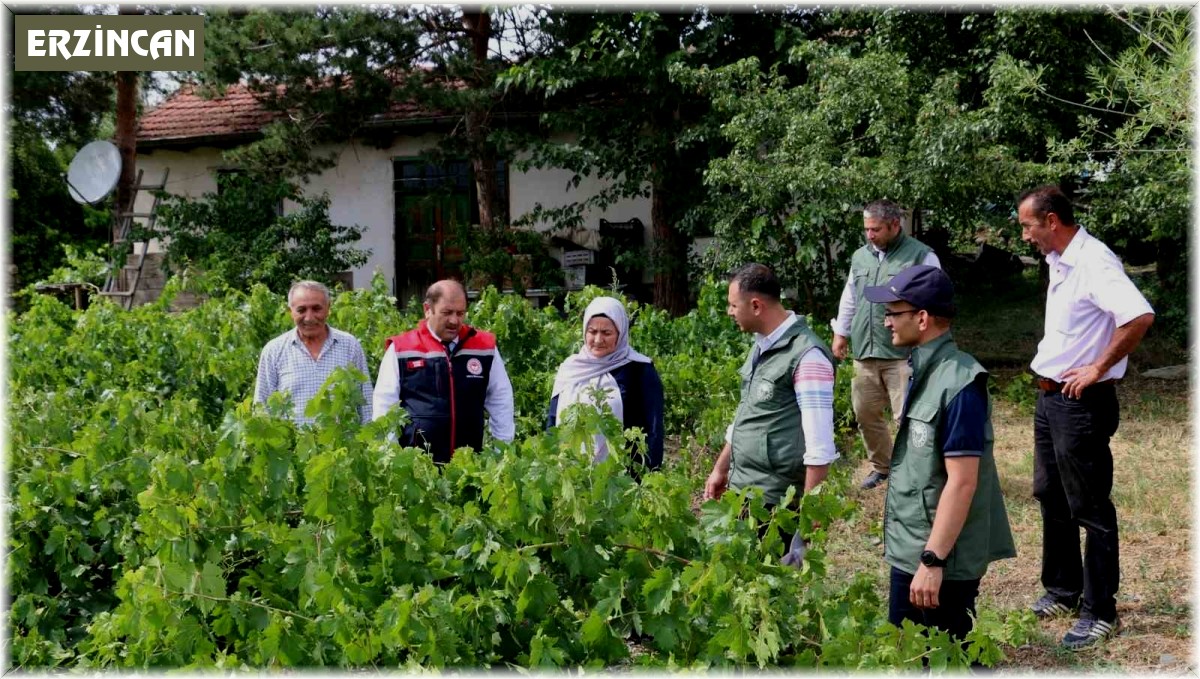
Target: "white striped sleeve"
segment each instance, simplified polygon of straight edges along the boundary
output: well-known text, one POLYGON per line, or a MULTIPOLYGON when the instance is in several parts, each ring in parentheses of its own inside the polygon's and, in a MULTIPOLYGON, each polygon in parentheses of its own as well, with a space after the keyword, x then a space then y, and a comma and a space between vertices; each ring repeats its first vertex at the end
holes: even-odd
POLYGON ((802 356, 793 374, 793 382, 796 401, 800 411, 805 440, 805 465, 820 466, 831 463, 839 457, 834 442, 833 409, 834 371, 832 363, 819 349, 811 348, 802 356))

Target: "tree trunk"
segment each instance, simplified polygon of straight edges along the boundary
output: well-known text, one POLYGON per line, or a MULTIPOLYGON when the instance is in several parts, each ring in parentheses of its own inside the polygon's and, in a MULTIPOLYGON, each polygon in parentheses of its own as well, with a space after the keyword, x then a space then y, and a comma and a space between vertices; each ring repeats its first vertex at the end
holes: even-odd
MULTIPOLYGON (((471 160, 477 194, 480 227, 490 231, 496 226, 495 211, 497 188, 495 177, 495 155, 488 142, 489 124, 488 100, 481 97, 472 104, 465 117, 465 127, 469 147, 472 153, 471 160)), ((491 30, 490 15, 484 11, 463 11, 462 24, 470 41, 474 67, 468 79, 473 89, 482 90, 490 89, 492 84, 487 65, 487 53, 491 30)))
MULTIPOLYGON (((480 228, 488 232, 503 227, 498 222, 495 212, 498 190, 495 173, 496 155, 488 139, 490 97, 478 97, 470 104, 465 116, 465 128, 476 192, 480 228)), ((470 41, 473 60, 473 68, 467 79, 472 89, 478 91, 489 91, 493 85, 487 62, 488 45, 491 34, 491 17, 486 11, 464 11, 462 15, 462 25, 470 41)), ((499 289, 503 289, 504 275, 495 272, 491 277, 491 282, 499 289)))
POLYGON ((654 238, 654 304, 675 317, 682 316, 688 312, 689 304, 689 293, 687 275, 687 241, 681 237, 671 221, 666 202, 667 191, 662 186, 656 185, 652 187, 651 221, 654 238))
MULTIPOLYGON (((114 203, 112 240, 114 244, 122 237, 121 226, 124 221, 120 214, 133 210, 134 184, 136 180, 136 136, 138 73, 134 71, 119 71, 117 75, 117 89, 115 121, 115 144, 119 151, 122 163, 117 185, 116 198, 114 203)), ((139 15, 143 13, 136 7, 129 5, 120 5, 118 11, 120 15, 139 15)))
MULTIPOLYGON (((690 307, 687 265, 689 239, 682 236, 674 225, 682 210, 678 200, 671 201, 672 196, 687 195, 676 188, 681 182, 687 182, 692 176, 690 169, 684 167, 677 148, 669 145, 663 152, 663 159, 651 171, 651 217, 653 238, 654 304, 674 317, 685 315, 690 307)), ((681 123, 682 112, 677 104, 670 108, 658 111, 652 136, 673 135, 681 123)), ((674 47, 668 43, 659 46, 660 53, 668 53, 674 47)), ((666 40, 667 33, 662 33, 656 40, 666 40)))
POLYGON ((138 73, 129 71, 117 72, 117 86, 115 142, 120 154, 122 164, 117 186, 116 200, 114 205, 113 238, 114 243, 122 236, 120 230, 123 220, 121 213, 133 210, 132 204, 136 174, 136 138, 138 73))

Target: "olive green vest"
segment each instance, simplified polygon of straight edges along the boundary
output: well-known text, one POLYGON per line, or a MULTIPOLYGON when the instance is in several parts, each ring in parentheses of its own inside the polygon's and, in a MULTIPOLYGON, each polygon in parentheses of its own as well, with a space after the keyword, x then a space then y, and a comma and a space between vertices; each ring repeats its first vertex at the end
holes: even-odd
POLYGON ((801 358, 809 349, 816 347, 833 363, 832 356, 827 346, 810 328, 802 317, 797 316, 795 322, 774 345, 762 355, 756 367, 752 367, 753 349, 741 369, 741 397, 733 427, 731 440, 732 452, 729 480, 729 487, 735 490, 747 487, 762 488, 766 504, 779 504, 789 485, 796 485, 799 492, 804 490, 805 468, 804 464, 805 440, 794 389, 793 374, 801 358))
MULTIPOLYGON (((884 523, 885 561, 903 571, 914 574, 931 532, 941 494, 947 481, 945 462, 940 449, 941 419, 947 405, 979 376, 988 374, 973 357, 959 349, 948 332, 912 350, 913 380, 895 442, 886 497, 884 523)), ((990 561, 1017 556, 993 458, 993 432, 991 422, 991 403, 989 398, 984 443, 976 488, 965 523, 947 559, 944 576, 948 580, 973 580, 983 576, 990 561)))
POLYGON ((863 294, 866 287, 883 285, 900 272, 914 265, 921 264, 932 249, 901 231, 889 246, 881 262, 870 245, 865 245, 852 255, 851 270, 856 304, 855 313, 851 321, 851 333, 850 337, 852 357, 858 361, 866 358, 897 359, 908 357, 907 349, 894 346, 891 341, 891 333, 883 325, 885 305, 868 302, 863 294))

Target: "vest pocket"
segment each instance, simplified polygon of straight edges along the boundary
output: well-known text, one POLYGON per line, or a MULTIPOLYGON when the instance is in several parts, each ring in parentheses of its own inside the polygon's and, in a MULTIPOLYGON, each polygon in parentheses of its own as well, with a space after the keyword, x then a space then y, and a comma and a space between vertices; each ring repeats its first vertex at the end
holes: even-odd
POLYGON ((940 499, 941 489, 934 487, 925 487, 920 493, 920 498, 924 517, 930 529, 931 530, 936 517, 937 509, 940 499))
POLYGON ((907 425, 907 436, 906 447, 913 451, 935 451, 937 446, 936 438, 936 429, 934 424, 937 414, 937 408, 934 404, 920 403, 914 403, 909 406, 906 413, 907 425))
POLYGON ((795 401, 794 391, 787 364, 773 362, 766 365, 760 365, 749 385, 748 394, 750 401, 759 404, 773 403, 781 407, 786 406, 788 401, 795 401))

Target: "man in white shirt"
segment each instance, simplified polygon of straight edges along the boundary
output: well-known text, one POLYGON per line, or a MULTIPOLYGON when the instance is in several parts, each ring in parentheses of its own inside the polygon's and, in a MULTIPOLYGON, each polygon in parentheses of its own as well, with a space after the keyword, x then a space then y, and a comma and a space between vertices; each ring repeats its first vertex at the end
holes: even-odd
MULTIPOLYGON (((805 493, 814 488, 826 478, 830 464, 838 458, 833 435, 833 362, 827 347, 808 326, 804 319, 784 308, 780 300, 781 286, 771 270, 760 264, 746 264, 732 275, 728 295, 728 313, 742 331, 754 333, 755 344, 741 370, 741 399, 735 418, 726 433, 726 442, 705 485, 705 499, 719 499, 728 488, 758 487, 768 508, 778 506, 790 485, 805 493)), ((790 543, 788 563, 797 565, 804 543, 790 535, 783 535, 785 545, 790 543)))
POLYGON ((888 479, 893 446, 885 411, 890 406, 893 421, 899 421, 911 371, 907 360, 910 349, 893 345, 890 334, 883 325, 885 305, 872 303, 864 297, 865 287, 885 285, 893 276, 914 265, 925 264, 940 268, 938 257, 930 247, 904 233, 901 224, 903 209, 890 200, 878 200, 867 204, 863 213, 866 244, 852 255, 850 271, 839 304, 838 317, 831 322, 834 335, 831 352, 838 360, 853 357, 855 370, 851 386, 852 405, 872 469, 860 486, 865 490, 876 487, 888 479))
POLYGON ((1128 356, 1138 345, 1155 318, 1152 308, 1125 273, 1119 258, 1106 246, 1075 223, 1071 202, 1057 186, 1043 186, 1026 192, 1018 199, 1018 216, 1024 241, 1037 245, 1051 269, 1045 315, 1045 331, 1031 366, 1038 377, 1039 390, 1034 423, 1035 447, 1033 493, 1040 503, 1043 519, 1043 560, 1041 578, 1046 593, 1031 607, 1040 619, 1069 614, 1079 605, 1079 619, 1061 640, 1064 647, 1075 650, 1103 641, 1117 632, 1116 594, 1119 584, 1119 550, 1117 514, 1110 497, 1113 477, 1113 458, 1108 444, 1120 421, 1115 382, 1124 376, 1128 356), (1079 536, 1081 525, 1087 537, 1081 562, 1079 536))
POLYGON ((456 280, 443 280, 430 285, 423 305, 426 316, 415 329, 389 339, 374 391, 373 419, 380 419, 397 403, 408 411, 410 421, 398 437, 401 445, 426 448, 438 464, 448 462, 457 448, 465 446, 478 450, 482 447, 485 410, 492 437, 502 441, 512 441, 514 434, 513 391, 493 335, 465 324, 467 301, 465 288, 456 280))

